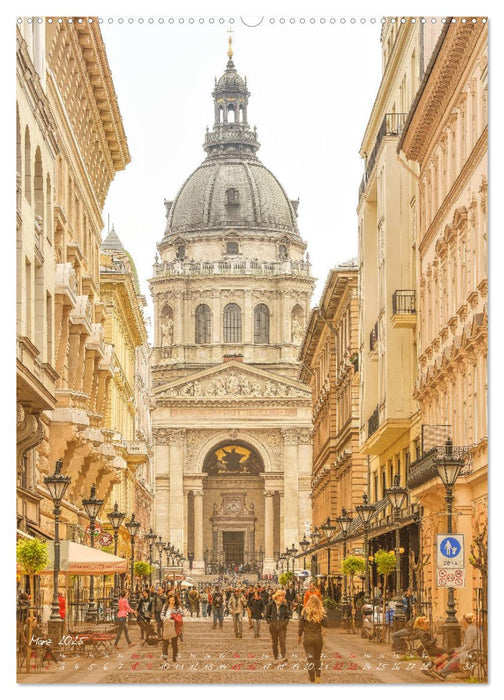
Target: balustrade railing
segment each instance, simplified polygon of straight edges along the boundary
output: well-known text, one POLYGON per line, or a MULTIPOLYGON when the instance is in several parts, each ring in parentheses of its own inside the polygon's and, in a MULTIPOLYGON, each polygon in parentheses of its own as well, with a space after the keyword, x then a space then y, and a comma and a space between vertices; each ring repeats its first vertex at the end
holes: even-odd
POLYGON ((265 275, 269 276, 293 274, 304 276, 310 276, 311 265, 303 261, 262 261, 246 259, 238 260, 225 260, 198 262, 191 262, 179 261, 154 263, 154 276, 181 275, 187 276, 198 275, 227 275, 231 274, 246 275, 265 275))
POLYGON ((416 313, 416 297, 415 290, 396 290, 392 296, 393 314, 412 314, 416 313))

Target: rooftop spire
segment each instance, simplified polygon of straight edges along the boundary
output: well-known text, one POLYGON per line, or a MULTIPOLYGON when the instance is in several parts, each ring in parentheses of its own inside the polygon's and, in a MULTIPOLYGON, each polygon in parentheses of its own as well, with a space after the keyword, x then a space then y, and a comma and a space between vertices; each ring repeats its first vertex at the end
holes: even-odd
MULTIPOLYGON (((230 60, 233 56, 232 43, 232 36, 230 35, 228 40, 229 46, 229 48, 227 54, 230 60)), ((229 31, 230 32, 232 32, 231 28, 229 31)))

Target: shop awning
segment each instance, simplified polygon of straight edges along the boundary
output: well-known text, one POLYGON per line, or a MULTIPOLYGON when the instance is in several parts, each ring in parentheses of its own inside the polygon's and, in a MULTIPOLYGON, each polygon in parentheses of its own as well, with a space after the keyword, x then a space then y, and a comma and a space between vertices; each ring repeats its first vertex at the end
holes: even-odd
MULTIPOLYGON (((126 573, 128 565, 127 560, 107 553, 100 550, 85 546, 69 540, 62 540, 60 550, 60 571, 70 574, 77 575, 103 575, 117 573, 126 573)), ((49 563, 42 573, 47 573, 53 571, 54 555, 54 542, 48 542, 49 563)))

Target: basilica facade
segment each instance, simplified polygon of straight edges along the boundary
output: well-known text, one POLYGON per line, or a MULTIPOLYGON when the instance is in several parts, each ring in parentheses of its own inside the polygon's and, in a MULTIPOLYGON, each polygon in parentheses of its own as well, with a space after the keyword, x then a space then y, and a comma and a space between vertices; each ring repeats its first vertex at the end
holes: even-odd
POLYGON ((299 380, 299 353, 310 308, 313 285, 306 247, 297 228, 297 201, 290 201, 278 180, 258 159, 258 133, 248 125, 248 86, 236 71, 230 42, 226 70, 214 86, 214 127, 205 137, 206 160, 186 179, 174 201, 166 201, 166 229, 158 248, 150 285, 154 306, 154 346, 151 357, 152 419, 155 472, 155 532, 189 558, 193 572, 202 572, 205 560, 227 565, 263 560, 265 572, 273 570, 278 553, 300 542, 311 519, 310 487, 312 407, 310 389, 299 380))

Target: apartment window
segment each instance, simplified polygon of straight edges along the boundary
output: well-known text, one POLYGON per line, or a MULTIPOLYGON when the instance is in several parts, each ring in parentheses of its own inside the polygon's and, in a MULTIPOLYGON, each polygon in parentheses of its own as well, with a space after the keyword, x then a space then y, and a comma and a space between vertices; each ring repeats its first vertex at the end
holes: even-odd
POLYGON ((229 303, 224 309, 223 321, 224 339, 224 343, 240 343, 242 338, 242 326, 241 309, 236 303, 229 303))

